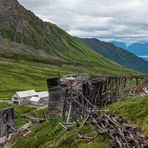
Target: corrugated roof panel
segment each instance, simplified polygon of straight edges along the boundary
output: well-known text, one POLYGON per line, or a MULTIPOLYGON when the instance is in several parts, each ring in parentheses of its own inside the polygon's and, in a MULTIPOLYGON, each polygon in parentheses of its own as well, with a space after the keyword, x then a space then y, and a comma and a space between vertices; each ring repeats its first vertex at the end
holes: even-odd
POLYGON ((24 91, 16 92, 17 95, 21 98, 25 97, 29 97, 33 96, 38 95, 35 90, 27 90, 29 91, 24 91))

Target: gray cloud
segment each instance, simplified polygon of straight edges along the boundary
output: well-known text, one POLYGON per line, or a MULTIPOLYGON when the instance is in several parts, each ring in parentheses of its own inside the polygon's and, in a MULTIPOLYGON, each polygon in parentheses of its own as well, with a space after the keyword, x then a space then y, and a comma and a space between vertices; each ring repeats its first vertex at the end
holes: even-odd
POLYGON ((148 22, 148 0, 72 0, 74 1, 68 0, 19 0, 20 4, 21 4, 32 11, 38 16, 44 20, 44 21, 48 21, 56 24, 69 33, 74 36, 83 37, 95 37, 100 39, 109 41, 112 40, 116 40, 129 42, 142 41, 148 41, 148 28, 147 30, 148 22))

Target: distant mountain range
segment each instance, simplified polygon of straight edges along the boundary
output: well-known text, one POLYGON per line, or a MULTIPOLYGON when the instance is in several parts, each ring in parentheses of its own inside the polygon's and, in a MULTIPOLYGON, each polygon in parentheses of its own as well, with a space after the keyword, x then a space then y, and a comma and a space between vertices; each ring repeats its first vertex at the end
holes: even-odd
POLYGON ((131 52, 144 59, 148 61, 148 42, 140 43, 135 43, 128 45, 125 44, 127 43, 114 41, 112 43, 117 46, 121 48, 125 49, 131 52))
MULTIPOLYGON (((122 49, 126 47, 126 45, 124 44, 120 44, 120 47, 123 47, 121 48, 118 47, 113 44, 113 43, 104 42, 94 38, 93 39, 85 38, 78 38, 78 40, 79 40, 89 47, 105 57, 122 65, 129 68, 146 73, 148 73, 148 62, 144 60, 143 59, 138 57, 134 54, 124 49, 122 49)), ((132 46, 129 48, 132 49, 132 46)))

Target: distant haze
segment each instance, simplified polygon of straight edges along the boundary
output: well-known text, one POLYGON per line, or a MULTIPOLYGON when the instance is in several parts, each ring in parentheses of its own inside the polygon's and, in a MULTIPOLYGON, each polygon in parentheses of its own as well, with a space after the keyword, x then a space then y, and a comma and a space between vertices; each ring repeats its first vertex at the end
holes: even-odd
POLYGON ((109 41, 115 40, 118 41, 123 41, 128 43, 132 42, 143 41, 148 41, 148 28, 147 30, 148 22, 148 0, 72 0, 74 1, 68 0, 19 0, 20 4, 21 4, 32 11, 38 16, 45 21, 48 21, 56 24, 72 35, 80 37, 94 37, 102 40, 109 41))
POLYGON ((142 58, 146 60, 147 62, 148 60, 148 42, 140 43, 135 43, 128 45, 126 43, 122 42, 113 41, 112 43, 117 46, 121 48, 125 49, 137 55, 137 56, 142 58))

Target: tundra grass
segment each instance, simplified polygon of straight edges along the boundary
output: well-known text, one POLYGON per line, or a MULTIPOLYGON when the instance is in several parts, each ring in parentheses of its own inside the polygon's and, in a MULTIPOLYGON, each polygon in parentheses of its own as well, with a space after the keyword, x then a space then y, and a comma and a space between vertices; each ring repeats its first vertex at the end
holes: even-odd
POLYGON ((80 65, 70 65, 66 64, 58 65, 48 64, 36 62, 31 62, 8 60, 10 61, 2 60, 0 62, 0 98, 1 100, 8 99, 17 91, 27 90, 31 89, 35 89, 37 91, 47 90, 46 83, 46 79, 53 76, 57 76, 58 72, 62 75, 65 74, 72 73, 78 70, 79 71, 83 73, 91 74, 95 74, 99 73, 100 74, 119 75, 130 74, 134 74, 135 72, 124 68, 119 66, 118 68, 114 67, 109 67, 109 65, 104 66, 103 67, 101 63, 100 66, 92 63, 83 63, 80 65))
POLYGON ((58 129, 57 127, 58 123, 63 122, 64 122, 61 118, 57 117, 49 117, 51 118, 47 121, 39 125, 35 126, 32 130, 32 132, 25 137, 21 138, 14 138, 13 140, 12 147, 15 148, 27 148, 25 147, 33 148, 37 148, 35 147, 42 148, 48 148, 53 146, 56 148, 96 148, 94 147, 101 148, 108 148, 109 139, 108 138, 106 135, 98 135, 98 134, 93 126, 89 125, 86 125, 82 127, 78 127, 74 126, 69 132, 65 131, 65 129, 59 127, 58 129), (84 136, 88 136, 93 138, 90 143, 90 141, 84 141, 83 139, 79 138, 78 133, 84 136))
POLYGON ((34 109, 35 111, 35 108, 33 107, 22 106, 14 105, 15 104, 11 105, 4 103, 0 103, 0 110, 2 108, 6 108, 11 106, 12 107, 14 108, 14 126, 15 128, 19 128, 20 127, 26 123, 28 122, 24 119, 24 115, 27 114, 31 113, 34 109))
POLYGON ((134 124, 138 126, 138 127, 142 129, 145 134, 148 135, 148 96, 144 96, 146 97, 140 97, 132 99, 126 99, 119 102, 113 104, 107 107, 110 111, 114 111, 115 113, 116 114, 123 117, 129 124, 134 124))
POLYGON ((54 65, 43 65, 32 63, 19 63, 11 61, 0 61, 0 99, 10 99, 11 96, 17 91, 25 90, 34 89, 37 91, 47 90, 46 83, 46 79, 49 77, 53 76, 57 76, 58 72, 60 72, 60 74, 71 73, 71 70, 70 70, 66 68, 62 68, 54 65))
POLYGON ((46 112, 47 114, 48 110, 48 107, 46 105, 45 107, 40 109, 40 108, 37 109, 31 112, 30 115, 37 118, 43 118, 46 112))
MULTIPOLYGON (((51 117, 48 121, 33 127, 32 132, 25 137, 23 138, 18 138, 13 139, 13 147, 16 148, 30 147, 33 148, 38 147, 40 148, 54 146, 58 148, 108 148, 109 146, 109 140, 108 136, 104 135, 100 135, 96 136, 96 138, 95 135, 97 135, 96 129, 92 126, 90 125, 86 125, 81 128, 79 127, 74 126, 69 132, 67 132, 62 128, 56 128, 59 122, 64 122, 61 118, 57 117, 51 117), (92 141, 91 142, 87 142, 78 137, 78 133, 79 133, 85 136, 91 137, 95 137, 92 141)), ((113 104, 107 107, 106 108, 118 115, 123 117, 129 124, 136 125, 143 130, 143 131, 147 136, 148 134, 148 107, 147 109, 148 103, 148 97, 146 96, 144 97, 140 97, 132 99, 125 99, 119 102, 113 104)), ((41 116, 41 114, 45 111, 47 111, 47 108, 44 109, 37 112, 33 110, 34 115, 37 116, 41 116)))

